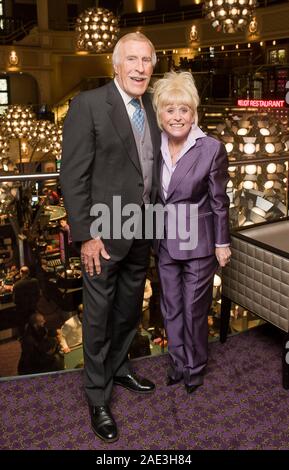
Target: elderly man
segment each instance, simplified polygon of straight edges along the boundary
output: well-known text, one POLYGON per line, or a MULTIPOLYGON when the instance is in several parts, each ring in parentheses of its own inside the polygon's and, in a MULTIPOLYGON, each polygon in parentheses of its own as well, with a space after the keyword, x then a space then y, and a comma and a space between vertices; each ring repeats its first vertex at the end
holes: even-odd
POLYGON ((148 240, 133 237, 129 239, 121 233, 108 234, 100 233, 93 228, 94 217, 92 207, 98 204, 107 207, 110 214, 104 223, 109 225, 110 220, 119 221, 123 208, 129 204, 138 205, 142 217, 144 204, 149 202, 155 197, 156 189, 153 183, 154 161, 159 152, 160 138, 150 98, 146 92, 156 60, 154 47, 147 37, 140 33, 131 33, 122 37, 116 45, 113 53, 114 79, 103 87, 85 92, 74 98, 64 124, 61 184, 73 241, 81 243, 81 256, 83 267, 83 335, 85 366, 85 387, 90 407, 92 427, 97 436, 108 443, 118 439, 117 426, 109 408, 109 404, 113 383, 138 393, 151 393, 155 387, 149 380, 138 377, 132 372, 127 355, 129 347, 135 335, 141 314, 142 302, 150 245, 148 240), (116 209, 113 204, 117 196, 120 207, 116 209))

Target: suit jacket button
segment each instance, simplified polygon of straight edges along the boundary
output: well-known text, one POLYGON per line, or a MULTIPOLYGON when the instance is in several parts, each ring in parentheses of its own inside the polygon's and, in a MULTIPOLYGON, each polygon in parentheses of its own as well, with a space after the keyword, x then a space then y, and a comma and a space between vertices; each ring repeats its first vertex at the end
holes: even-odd
POLYGON ((139 182, 138 184, 141 188, 142 187, 144 186, 143 182, 139 182))

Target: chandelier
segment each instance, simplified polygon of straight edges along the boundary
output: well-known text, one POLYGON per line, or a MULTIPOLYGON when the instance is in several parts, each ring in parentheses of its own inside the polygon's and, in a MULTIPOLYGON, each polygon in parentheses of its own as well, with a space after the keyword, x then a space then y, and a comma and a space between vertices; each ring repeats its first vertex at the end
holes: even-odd
MULTIPOLYGON (((58 160, 60 159, 62 146, 62 125, 56 125, 46 120, 40 120, 33 123, 32 131, 28 137, 28 141, 29 145, 35 149, 35 152, 42 152, 45 156, 45 160, 47 160, 47 156, 50 155, 58 160)), ((32 160, 32 156, 30 156, 30 161, 32 160)))
POLYGON ((3 115, 0 120, 0 172, 14 171, 15 163, 26 163, 55 160, 60 158, 61 154, 62 131, 62 127, 46 120, 37 120, 35 114, 29 106, 21 105, 11 105, 3 115), (13 161, 14 165, 10 165, 13 161))
POLYGON ((29 132, 30 132, 33 120, 36 118, 35 114, 29 106, 16 105, 7 106, 9 107, 6 112, 3 116, 0 123, 2 136, 7 136, 10 138, 21 138, 26 137, 29 132))
MULTIPOLYGON (((13 105, 8 107, 6 113, 1 116, 0 121, 0 175, 4 176, 8 174, 20 174, 35 173, 42 162, 60 160, 61 156, 62 126, 53 123, 47 120, 37 120, 36 116, 31 107, 23 105, 13 105)), ((29 227, 33 227, 33 213, 31 203, 31 199, 34 189, 35 182, 18 180, 20 181, 8 181, 0 182, 0 218, 4 216, 9 218, 15 232, 17 234, 22 231, 25 224, 29 227)))
POLYGON ((250 22, 257 4, 257 0, 204 0, 204 11, 207 18, 211 20, 212 26, 219 32, 221 31, 225 33, 233 33, 244 30, 244 29, 250 22))
POLYGON ((117 40, 117 36, 119 32, 118 20, 111 11, 101 8, 90 8, 81 13, 77 20, 76 24, 77 40, 77 49, 82 51, 93 52, 103 52, 111 48, 117 40))

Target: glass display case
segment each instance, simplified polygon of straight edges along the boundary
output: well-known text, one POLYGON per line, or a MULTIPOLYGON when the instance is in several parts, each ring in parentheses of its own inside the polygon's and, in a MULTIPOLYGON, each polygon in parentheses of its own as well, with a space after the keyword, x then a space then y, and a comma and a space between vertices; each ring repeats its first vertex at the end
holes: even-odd
POLYGON ((227 191, 230 201, 230 225, 232 229, 242 226, 245 226, 268 221, 280 219, 287 216, 288 212, 288 156, 274 157, 259 159, 251 158, 244 160, 234 161, 230 161, 229 171, 230 179, 227 186, 227 191))

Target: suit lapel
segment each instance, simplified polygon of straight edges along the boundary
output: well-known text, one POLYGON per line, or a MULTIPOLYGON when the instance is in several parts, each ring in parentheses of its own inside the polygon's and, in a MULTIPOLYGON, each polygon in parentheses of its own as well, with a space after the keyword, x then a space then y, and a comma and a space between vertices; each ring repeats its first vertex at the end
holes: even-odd
POLYGON ((169 184, 167 196, 166 200, 168 200, 186 175, 191 169, 193 165, 195 165, 201 154, 201 139, 197 139, 196 144, 193 148, 188 151, 181 159, 178 164, 172 176, 169 184))
POLYGON ((159 158, 160 140, 160 131, 158 127, 154 111, 152 105, 150 97, 148 93, 147 93, 143 95, 142 99, 143 105, 145 109, 151 137, 152 141, 153 151, 153 158, 156 163, 158 156, 159 158))
POLYGON ((158 180, 158 193, 164 203, 166 202, 166 200, 164 196, 162 184, 162 178, 163 164, 164 164, 161 152, 160 152, 158 161, 159 163, 157 170, 158 180))
POLYGON ((141 175, 142 173, 139 160, 138 153, 129 117, 125 108, 125 106, 121 96, 118 91, 113 81, 108 86, 107 98, 107 102, 110 106, 108 112, 108 113, 117 133, 120 137, 129 157, 141 175))

